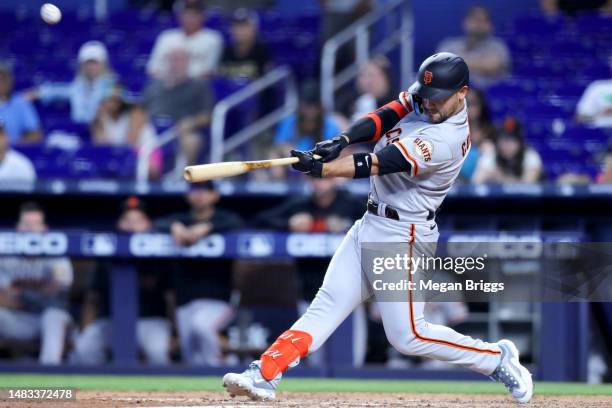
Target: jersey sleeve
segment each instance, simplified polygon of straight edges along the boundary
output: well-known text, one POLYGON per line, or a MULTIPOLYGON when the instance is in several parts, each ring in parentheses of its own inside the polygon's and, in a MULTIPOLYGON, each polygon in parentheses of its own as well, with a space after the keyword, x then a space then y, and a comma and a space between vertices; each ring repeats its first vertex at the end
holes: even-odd
POLYGON ((452 160, 453 156, 452 152, 448 144, 436 140, 423 134, 419 134, 412 136, 407 136, 395 141, 392 145, 396 147, 410 165, 409 175, 414 177, 432 172, 452 160))
POLYGON ((408 114, 412 111, 412 107, 404 92, 402 92, 397 100, 392 101, 374 111, 369 113, 350 126, 343 134, 348 138, 350 144, 366 142, 375 142, 379 140, 381 136, 391 129, 408 114))

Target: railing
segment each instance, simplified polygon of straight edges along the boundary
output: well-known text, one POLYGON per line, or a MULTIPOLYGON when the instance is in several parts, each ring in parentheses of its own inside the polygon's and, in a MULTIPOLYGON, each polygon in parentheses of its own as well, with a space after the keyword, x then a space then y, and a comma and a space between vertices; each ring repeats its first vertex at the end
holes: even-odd
POLYGON ((293 75, 289 67, 281 66, 271 71, 261 78, 255 81, 248 86, 222 100, 215 105, 212 114, 210 162, 216 162, 223 161, 224 155, 240 146, 274 125, 286 116, 296 111, 298 103, 297 89, 293 75), (226 118, 229 111, 234 107, 239 105, 246 100, 283 81, 286 82, 284 101, 282 106, 267 114, 229 137, 225 137, 226 118))
MULTIPOLYGON (((212 112, 211 133, 210 162, 216 162, 223 161, 223 156, 277 123, 286 116, 296 111, 298 102, 297 90, 293 74, 287 66, 281 66, 269 72, 261 78, 218 102, 214 107, 212 112), (284 101, 282 106, 267 114, 229 137, 224 137, 227 115, 231 109, 266 89, 284 81, 286 82, 284 101)), ((137 181, 142 182, 147 181, 151 154, 160 147, 175 140, 178 136, 176 129, 172 127, 163 132, 159 137, 144 144, 141 148, 137 164, 137 181)))
POLYGON ((329 111, 333 110, 335 105, 334 96, 336 91, 357 76, 359 68, 369 59, 370 55, 386 54, 399 45, 400 49, 400 85, 403 89, 407 88, 413 76, 413 39, 412 35, 413 25, 411 2, 407 0, 397 0, 367 14, 327 41, 323 47, 321 63, 321 98, 323 106, 329 111), (338 49, 351 41, 355 41, 355 62, 339 73, 334 73, 338 49), (370 30, 384 18, 385 20, 385 30, 393 30, 386 34, 385 39, 375 46, 371 46, 370 30), (396 28, 391 27, 394 23, 398 23, 396 28))

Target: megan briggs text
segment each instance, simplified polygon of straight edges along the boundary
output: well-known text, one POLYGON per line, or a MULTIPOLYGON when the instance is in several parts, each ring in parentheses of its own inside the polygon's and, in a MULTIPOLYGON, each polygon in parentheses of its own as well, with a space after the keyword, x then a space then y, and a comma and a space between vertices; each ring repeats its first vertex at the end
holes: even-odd
POLYGON ((476 281, 467 279, 463 282, 435 282, 431 280, 423 280, 416 282, 409 281, 405 279, 397 282, 386 282, 382 280, 374 280, 372 284, 374 290, 379 291, 405 291, 409 290, 414 291, 418 290, 425 291, 435 291, 443 293, 450 291, 479 291, 489 293, 499 292, 504 290, 504 283, 500 282, 486 282, 483 280, 476 281))

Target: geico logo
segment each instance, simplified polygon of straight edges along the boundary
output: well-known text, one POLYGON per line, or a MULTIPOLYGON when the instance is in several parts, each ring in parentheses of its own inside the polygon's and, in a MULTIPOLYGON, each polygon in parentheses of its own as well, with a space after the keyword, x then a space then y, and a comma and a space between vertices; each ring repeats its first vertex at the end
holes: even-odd
POLYGON ((0 253, 5 254, 40 255, 62 255, 66 253, 68 248, 68 240, 66 234, 50 232, 45 234, 29 233, 0 233, 0 253))
POLYGON ((287 243, 287 251, 290 256, 331 256, 340 244, 343 238, 342 236, 319 235, 301 234, 292 234, 288 236, 287 243))
POLYGON ((171 236, 163 234, 135 234, 131 236, 129 245, 131 254, 138 257, 157 257, 181 255, 186 256, 219 256, 223 254, 225 250, 225 242, 222 236, 218 235, 212 235, 189 247, 181 248, 176 245, 171 236))
POLYGON ((486 242, 483 240, 476 242, 453 242, 449 241, 447 245, 447 254, 450 256, 485 256, 489 258, 507 259, 510 258, 529 259, 540 258, 543 254, 544 245, 541 241, 535 242, 532 240, 512 240, 514 238, 504 237, 502 242, 496 242, 492 241, 486 242))

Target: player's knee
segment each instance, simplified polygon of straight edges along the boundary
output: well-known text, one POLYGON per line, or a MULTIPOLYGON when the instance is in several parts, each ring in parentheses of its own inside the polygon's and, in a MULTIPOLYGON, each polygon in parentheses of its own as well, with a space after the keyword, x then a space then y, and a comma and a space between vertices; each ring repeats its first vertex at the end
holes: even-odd
MULTIPOLYGON (((396 350, 405 355, 415 355, 417 356, 423 354, 424 350, 423 343, 413 331, 411 326, 407 328, 403 327, 390 330, 387 332, 387 336, 390 343, 396 350)), ((417 334, 421 328, 421 332, 426 323, 424 319, 415 321, 415 326, 417 334)))

